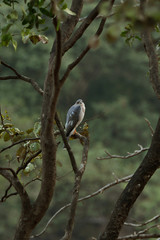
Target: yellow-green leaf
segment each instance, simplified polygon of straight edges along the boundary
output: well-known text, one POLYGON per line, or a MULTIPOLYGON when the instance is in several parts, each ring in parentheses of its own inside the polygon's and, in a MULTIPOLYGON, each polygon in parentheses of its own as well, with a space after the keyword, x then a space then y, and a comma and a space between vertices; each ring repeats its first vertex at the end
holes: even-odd
POLYGON ((5 142, 10 140, 11 138, 9 133, 7 132, 6 131, 3 137, 3 138, 5 142))

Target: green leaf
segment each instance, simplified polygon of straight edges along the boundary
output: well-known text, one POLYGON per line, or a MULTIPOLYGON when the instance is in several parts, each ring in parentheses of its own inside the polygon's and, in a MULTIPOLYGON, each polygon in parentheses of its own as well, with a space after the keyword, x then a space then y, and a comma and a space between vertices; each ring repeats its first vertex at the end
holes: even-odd
POLYGON ((27 132, 25 133, 29 134, 33 132, 33 128, 31 128, 25 131, 27 132))
POLYGON ((40 143, 38 142, 34 142, 30 144, 30 150, 31 152, 35 152, 40 150, 40 143))
POLYGON ((21 32, 22 39, 23 43, 26 43, 29 39, 29 38, 31 35, 30 29, 24 28, 21 32))
POLYGON ((20 135, 14 135, 12 138, 12 142, 14 143, 19 141, 23 139, 24 138, 20 135))
MULTIPOLYGON (((6 123, 3 125, 7 128, 13 127, 13 124, 11 123, 6 123)), ((1 126, 2 126, 2 125, 1 124, 1 126)))
POLYGON ((9 23, 11 24, 8 24, 4 27, 2 29, 2 35, 8 32, 8 31, 13 24, 9 23))
POLYGON ((47 16, 49 17, 53 17, 53 13, 50 11, 49 11, 45 8, 40 8, 41 13, 42 13, 47 16))
POLYGON ((10 14, 7 15, 7 18, 11 20, 16 21, 18 18, 18 12, 14 9, 13 9, 10 14))
POLYGON ((25 156, 26 152, 26 148, 23 146, 22 146, 17 150, 16 155, 18 159, 23 159, 25 156))
POLYGON ((17 46, 17 41, 13 39, 12 40, 12 44, 16 52, 17 46))
POLYGON ((3 126, 4 125, 0 125, 0 133, 4 132, 5 130, 3 126))
POLYGON ((39 137, 40 136, 41 128, 41 122, 37 122, 34 124, 34 128, 33 131, 36 137, 39 137))
POLYGON ((29 38, 33 44, 37 44, 40 40, 38 36, 39 35, 33 35, 29 37, 29 38))
POLYGON ((46 36, 42 35, 32 35, 29 37, 30 41, 34 44, 37 44, 38 42, 42 42, 43 44, 47 44, 48 42, 48 38, 46 36))
POLYGON ((1 38, 1 46, 4 46, 8 47, 10 42, 11 40, 12 42, 12 35, 9 33, 5 33, 7 34, 3 34, 1 38))
POLYGON ((30 162, 24 170, 24 173, 29 173, 35 169, 35 166, 31 163, 30 162))
POLYGON ((65 8, 64 10, 67 14, 75 16, 77 14, 75 13, 68 8, 65 8))
POLYGON ((7 132, 6 131, 3 137, 3 138, 5 142, 10 140, 11 138, 10 134, 7 132))

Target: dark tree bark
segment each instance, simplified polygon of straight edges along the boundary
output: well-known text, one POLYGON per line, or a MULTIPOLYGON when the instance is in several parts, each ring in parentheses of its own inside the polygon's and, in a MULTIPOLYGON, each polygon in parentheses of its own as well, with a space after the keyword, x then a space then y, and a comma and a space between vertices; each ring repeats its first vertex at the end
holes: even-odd
POLYGON ((122 193, 119 198, 114 209, 110 218, 109 222, 104 231, 99 238, 99 240, 116 240, 118 237, 120 231, 128 215, 128 214, 134 203, 143 190, 145 186, 148 182, 151 177, 154 173, 160 166, 160 120, 159 118, 157 125, 154 136, 153 137, 152 142, 147 154, 139 167, 122 193))

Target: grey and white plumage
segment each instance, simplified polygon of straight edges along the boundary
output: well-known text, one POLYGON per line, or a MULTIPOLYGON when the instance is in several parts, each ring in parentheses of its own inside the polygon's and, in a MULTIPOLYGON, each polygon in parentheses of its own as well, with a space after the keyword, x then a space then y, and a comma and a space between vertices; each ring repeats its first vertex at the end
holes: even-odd
POLYGON ((84 117, 85 113, 85 105, 81 99, 78 99, 74 105, 70 107, 70 108, 67 113, 66 121, 65 125, 66 135, 67 138, 75 133, 76 129, 82 121, 84 117))

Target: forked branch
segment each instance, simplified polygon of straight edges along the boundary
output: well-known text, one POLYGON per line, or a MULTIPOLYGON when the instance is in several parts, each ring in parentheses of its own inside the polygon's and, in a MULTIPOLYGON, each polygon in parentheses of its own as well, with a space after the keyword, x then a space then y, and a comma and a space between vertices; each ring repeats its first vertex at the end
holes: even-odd
POLYGON ((42 95, 43 95, 43 91, 40 87, 37 82, 30 78, 26 76, 22 75, 14 68, 8 64, 3 61, 0 61, 1 64, 12 71, 12 72, 16 74, 14 75, 0 77, 0 80, 8 80, 15 79, 19 79, 26 82, 30 83, 36 91, 42 95))
POLYGON ((105 157, 98 157, 97 160, 103 160, 116 158, 117 159, 126 159, 134 157, 142 153, 143 152, 147 151, 149 148, 147 147, 144 148, 144 147, 139 144, 138 143, 138 147, 141 149, 136 150, 132 153, 127 152, 127 155, 113 155, 107 151, 104 152, 108 155, 105 157))

